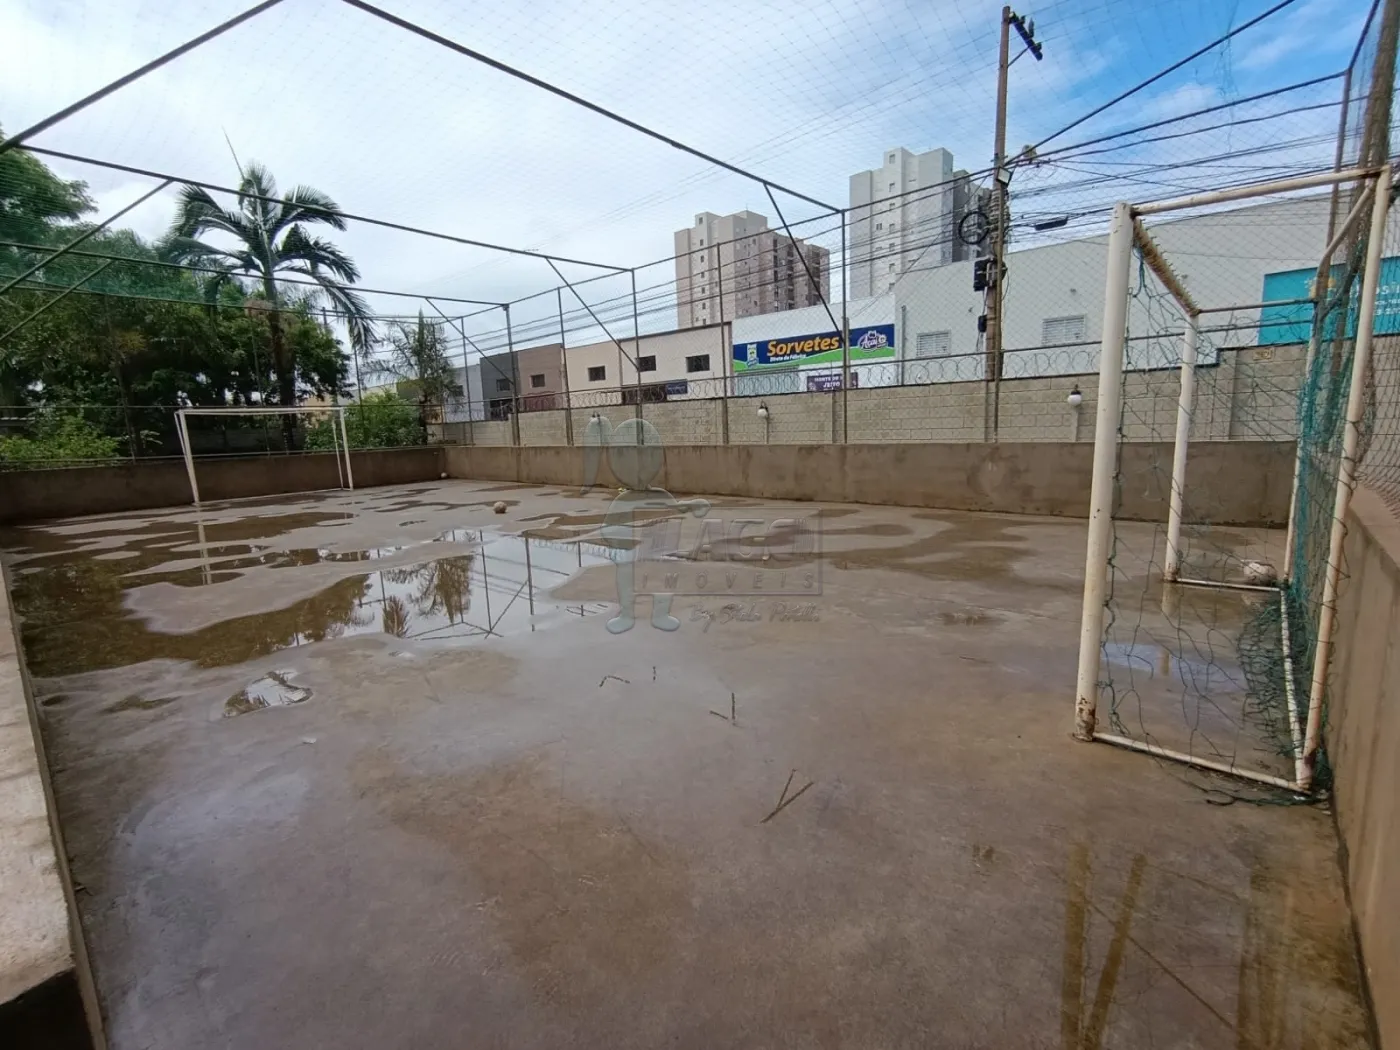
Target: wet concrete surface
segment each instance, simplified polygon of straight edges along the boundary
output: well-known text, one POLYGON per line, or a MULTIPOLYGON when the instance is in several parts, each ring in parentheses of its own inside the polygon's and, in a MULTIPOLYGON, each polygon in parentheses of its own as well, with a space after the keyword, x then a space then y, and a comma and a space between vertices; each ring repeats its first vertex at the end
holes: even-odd
MULTIPOLYGON (((1082 524, 1056 519, 713 499, 710 516, 778 521, 820 512, 820 594, 678 594, 674 630, 653 629, 644 597, 631 631, 605 629, 619 606, 602 517, 611 495, 458 482, 82 520, 0 533, 43 717, 82 913, 114 1048, 183 1047, 1355 1047, 1368 1039, 1331 821, 1321 808, 1251 804, 1237 783, 1069 738, 1085 539, 1082 524)), ((1107 660, 1137 672, 1134 710, 1164 737, 1181 727, 1184 683, 1236 673, 1231 641, 1251 615, 1239 598, 1195 597, 1168 608, 1147 580, 1153 529, 1125 529, 1115 577, 1135 629, 1109 637, 1107 660)), ((1275 535, 1237 530, 1200 541, 1198 564, 1221 571, 1276 544, 1275 535)), ((754 554, 742 539, 715 545, 726 558, 754 554)))

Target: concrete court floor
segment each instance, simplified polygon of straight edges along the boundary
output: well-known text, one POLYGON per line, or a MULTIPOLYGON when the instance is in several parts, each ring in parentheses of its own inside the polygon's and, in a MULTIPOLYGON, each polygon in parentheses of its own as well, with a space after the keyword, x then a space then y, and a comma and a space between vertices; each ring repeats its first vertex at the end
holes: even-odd
MULTIPOLYGON (((606 631, 615 606, 612 567, 589 545, 609 495, 447 480, 404 487, 84 519, 0 533, 41 710, 106 1022, 114 1049, 226 1047, 1156 1047, 1317 1048, 1366 1046, 1370 1040, 1330 816, 1319 807, 1224 803, 1239 785, 1069 737, 1085 531, 1077 521, 863 506, 822 506, 822 593, 797 606, 678 597, 679 630, 606 631), (524 528, 553 539, 532 546, 535 616, 522 589, 524 528)), ((809 514, 816 506, 715 499, 713 515, 809 514)), ((1236 532, 1223 538, 1246 547, 1268 539, 1236 532)))

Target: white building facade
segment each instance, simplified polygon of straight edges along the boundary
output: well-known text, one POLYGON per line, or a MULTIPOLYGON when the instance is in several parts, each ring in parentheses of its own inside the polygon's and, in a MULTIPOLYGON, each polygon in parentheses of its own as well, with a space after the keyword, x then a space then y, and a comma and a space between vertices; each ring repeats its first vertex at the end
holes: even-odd
MULTIPOLYGON (((1161 222, 1148 227, 1163 256, 1201 307, 1245 306, 1264 302, 1266 285, 1278 274, 1315 267, 1326 240, 1329 198, 1314 195, 1161 222)), ((1005 377, 1012 378, 1040 375, 1096 373, 1102 332, 1107 236, 1102 235, 1009 253, 1005 307, 1005 377)), ((983 292, 973 292, 973 263, 961 262, 935 268, 916 267, 895 285, 894 299, 906 349, 904 383, 968 381, 985 376, 985 341, 978 322, 986 307, 983 292)), ((1154 279, 1146 279, 1135 261, 1130 281, 1128 368, 1154 368, 1175 364, 1180 347, 1162 335, 1182 329, 1180 310, 1164 300, 1154 279)), ((1268 311, 1256 309, 1204 315, 1201 364, 1213 363, 1215 350, 1267 342, 1268 311), (1267 327, 1261 338, 1261 316, 1267 327)))
POLYGON ((966 172, 954 170, 953 154, 939 147, 917 155, 899 146, 885 151, 882 167, 853 174, 849 180, 850 219, 847 232, 852 299, 868 298, 893 291, 900 275, 917 267, 926 268, 978 257, 983 247, 963 243, 958 237, 958 225, 962 215, 982 205, 987 192, 971 185, 966 172))

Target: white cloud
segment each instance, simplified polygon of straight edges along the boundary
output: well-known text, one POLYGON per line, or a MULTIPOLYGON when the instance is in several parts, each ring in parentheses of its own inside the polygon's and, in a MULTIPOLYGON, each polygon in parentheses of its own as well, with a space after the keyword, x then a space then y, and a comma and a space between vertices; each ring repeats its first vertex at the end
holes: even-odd
MULTIPOLYGON (((750 208, 777 218, 762 188, 332 0, 297 0, 277 7, 44 134, 37 144, 221 183, 236 181, 225 134, 243 160, 263 160, 286 187, 301 181, 327 191, 347 210, 480 239, 626 265, 660 258, 672 251, 672 232, 699 211, 750 208)), ((871 4, 862 0, 719 0, 699 7, 660 0, 547 0, 526 6, 457 0, 382 0, 394 12, 817 198, 844 205, 848 174, 875 164, 886 146, 948 147, 963 167, 978 169, 990 160, 998 0, 871 4)), ((0 8, 0 35, 9 50, 0 70, 0 120, 12 132, 244 8, 247 0, 59 0, 13 0, 0 8)), ((1116 3, 1108 14, 1098 0, 1060 0, 1038 19, 1046 61, 1024 57, 1012 68, 1009 140, 1015 149, 1115 94, 1124 81, 1166 64, 1224 26, 1194 26, 1185 38, 1173 0, 1116 3)), ((355 223, 340 239, 360 264, 366 285, 483 299, 506 299, 556 284, 546 264, 355 223)), ((1220 97, 1212 83, 1186 72, 1080 130, 1087 133, 1187 111, 1220 97)), ((70 163, 53 164, 64 176, 87 178, 103 213, 120 206, 148 185, 133 176, 70 163)), ((136 211, 128 224, 147 237, 162 232, 172 210, 168 194, 136 211)), ((817 208, 779 195, 789 220, 811 217, 817 208)), ((669 280, 664 265, 638 276, 643 287, 669 280)), ((601 297, 627 290, 614 280, 587 286, 601 297)), ((418 303, 380 298, 377 307, 416 310, 418 303)), ((1250 52, 1249 76, 1261 76, 1267 64, 1250 52)))

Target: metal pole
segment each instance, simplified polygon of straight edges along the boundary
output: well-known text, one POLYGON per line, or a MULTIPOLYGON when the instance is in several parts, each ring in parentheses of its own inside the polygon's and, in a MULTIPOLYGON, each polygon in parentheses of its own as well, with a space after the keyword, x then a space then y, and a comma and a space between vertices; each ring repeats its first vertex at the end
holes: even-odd
POLYGON ((1100 358, 1099 382, 1084 593, 1077 678, 1074 737, 1087 742, 1094 738, 1105 599, 1112 539, 1112 511, 1128 300, 1128 289, 1133 237, 1132 208, 1126 201, 1115 205, 1109 240, 1100 358))
POLYGON ((716 264, 717 313, 723 365, 721 379, 720 445, 729 445, 729 390, 733 368, 732 329, 726 325, 722 274, 723 261, 721 240, 713 246, 716 264))
MULTIPOLYGON (((1309 381, 1321 340, 1325 318, 1325 309, 1330 298, 1332 257, 1343 241, 1347 238, 1353 222, 1359 217, 1375 188, 1373 180, 1360 193, 1342 224, 1334 229, 1320 259, 1313 284, 1313 321, 1302 375, 1305 383, 1309 381)), ((1305 451, 1300 432, 1295 443, 1295 454, 1285 550, 1282 573, 1291 579, 1297 536, 1297 504, 1305 451)))
POLYGON ((517 356, 513 346, 513 335, 510 308, 508 303, 502 306, 505 314, 508 351, 511 364, 511 381, 512 392, 511 405, 512 435, 514 445, 519 448, 521 444, 519 420, 520 399, 519 394, 519 372, 517 356))
POLYGON ((1191 314, 1187 319, 1187 326, 1183 334, 1179 397, 1171 482, 1166 561, 1163 574, 1166 581, 1176 581, 1180 575, 1181 559, 1181 533, 1184 503, 1184 484, 1194 399, 1194 387, 1199 327, 1199 317, 1191 314))
MULTIPOLYGON (((1349 66, 1344 75, 1341 94, 1341 100, 1336 147, 1334 161, 1334 171, 1340 171, 1344 161, 1347 122, 1349 110, 1353 70, 1349 66)), ((1329 207, 1328 236, 1330 241, 1336 230, 1341 190, 1340 184, 1334 184, 1331 191, 1329 207)))
POLYGON ((0 335, 0 345, 21 329, 94 278, 114 264, 110 261, 101 264, 76 282, 31 312, 0 335))
POLYGON ((0 141, 0 155, 18 146, 31 137, 53 126, 131 83, 274 6, 282 0, 263 0, 265 1, 235 16, 123 76, 48 117, 24 129, 8 140, 0 141))
MULTIPOLYGON (((0 287, 0 295, 3 295, 44 268, 106 229, 112 223, 171 185, 173 180, 167 179, 118 211, 93 228, 89 229, 56 251, 42 259, 26 270, 0 287)), ((0 150, 3 150, 4 143, 0 143, 0 150)))
POLYGON ((1391 173, 1388 164, 1380 170, 1375 186, 1366 261, 1362 284, 1343 443, 1329 544, 1329 552, 1310 691, 1303 752, 1297 778, 1301 789, 1309 789, 1316 770, 1316 758, 1320 743, 1322 706, 1330 660, 1342 561, 1342 548, 1346 533, 1346 518, 1355 484, 1360 430, 1364 415, 1376 303, 1387 214, 1390 201, 1391 173))
POLYGON ((1375 169, 1363 166, 1336 172, 1326 172, 1257 184, 1137 205, 1133 209, 1137 216, 1156 214, 1177 210, 1262 196, 1365 178, 1375 174, 1375 169))
POLYGON ((200 506, 200 497, 192 457, 192 450, 187 427, 187 422, 184 408, 176 412, 177 428, 193 499, 193 505, 200 506))
POLYGON ((993 193, 995 198, 992 234, 992 273, 989 280, 986 307, 986 373, 983 381, 990 386, 991 405, 989 438, 996 442, 999 432, 999 391, 1002 345, 1002 280, 1007 212, 1007 188, 1008 174, 1005 163, 1006 118, 1009 71, 1009 46, 1012 12, 1011 6, 1004 6, 1001 13, 995 124, 993 193))
POLYGON ((342 406, 338 413, 341 436, 344 450, 347 487, 353 491, 355 487, 354 485, 348 436, 345 424, 345 410, 342 406))
MULTIPOLYGON (((636 277, 636 272, 635 268, 630 271, 634 335, 634 351, 633 358, 635 363, 636 379, 636 418, 643 419, 642 383, 640 364, 640 340, 638 303, 636 277)), ((619 381, 621 386, 622 369, 621 364, 621 357, 619 357, 619 381)), ((638 428, 637 437, 638 444, 642 442, 642 433, 638 428)))
POLYGON ((535 610, 533 596, 533 577, 530 547, 530 536, 527 534, 523 536, 525 549, 525 559, 527 574, 527 592, 529 607, 529 612, 533 617, 535 610))
POLYGON ((567 366, 566 345, 566 334, 564 316, 562 304, 562 288, 556 287, 556 296, 560 328, 560 365, 563 378, 565 401, 564 407, 565 415, 566 445, 570 446, 574 445, 574 434, 571 396, 567 366))
POLYGON ((849 443, 848 393, 850 385, 850 332, 848 311, 847 278, 847 213, 844 209, 841 213, 841 270, 842 322, 841 333, 842 355, 841 412, 842 415, 841 438, 843 444, 849 443))

